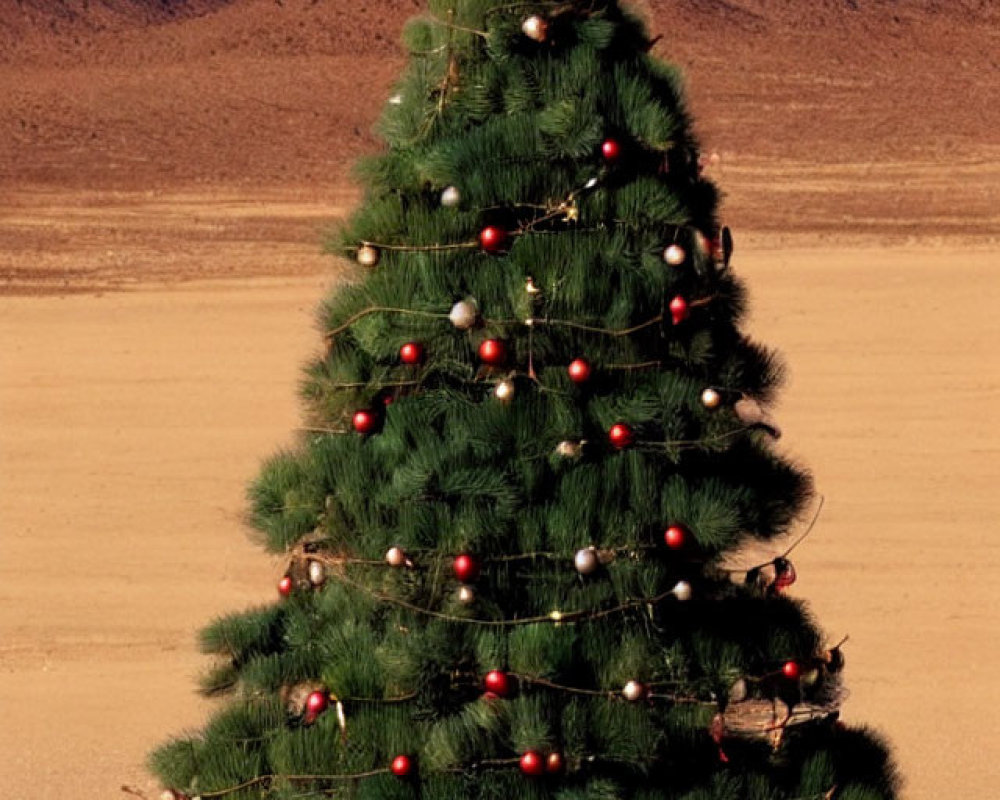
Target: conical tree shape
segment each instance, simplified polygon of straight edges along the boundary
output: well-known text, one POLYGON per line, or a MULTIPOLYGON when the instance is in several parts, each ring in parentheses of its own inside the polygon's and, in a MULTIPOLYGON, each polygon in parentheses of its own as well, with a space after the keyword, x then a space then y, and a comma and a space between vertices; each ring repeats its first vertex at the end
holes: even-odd
POLYGON ((698 155, 674 69, 651 58, 645 27, 611 0, 555 3, 432 0, 430 13, 405 28, 411 63, 381 121, 388 149, 362 166, 368 196, 334 248, 366 264, 364 278, 334 295, 322 310, 328 353, 309 368, 304 390, 310 417, 301 447, 270 460, 252 489, 253 520, 272 552, 288 554, 289 569, 277 604, 220 620, 203 632, 204 649, 220 656, 203 689, 232 696, 201 734, 169 743, 152 755, 153 769, 179 796, 474 800, 486 798, 856 800, 894 797, 896 780, 884 747, 866 732, 847 729, 836 720, 842 657, 782 588, 795 574, 783 557, 736 576, 721 567, 725 555, 752 539, 766 541, 785 534, 811 495, 808 476, 771 450, 775 430, 746 407, 768 401, 781 373, 773 356, 739 332, 743 293, 728 268, 729 242, 719 231, 716 188, 699 173, 698 155))

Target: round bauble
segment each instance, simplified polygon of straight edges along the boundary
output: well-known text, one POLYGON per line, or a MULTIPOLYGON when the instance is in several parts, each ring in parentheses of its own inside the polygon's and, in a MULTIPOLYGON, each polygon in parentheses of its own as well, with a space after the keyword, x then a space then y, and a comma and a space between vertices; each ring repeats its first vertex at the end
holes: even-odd
POLYGON ((495 385, 494 394, 501 402, 508 402, 513 399, 515 392, 515 384, 510 380, 504 380, 495 385))
POLYGON ((484 677, 484 687, 486 691, 499 697, 506 697, 510 694, 511 688, 511 681, 509 675, 505 672, 501 670, 490 670, 484 677))
POLYGON ((457 595, 458 601, 463 605, 470 606, 476 601, 476 595, 475 590, 470 586, 464 585, 459 588, 457 595))
POLYGON ((458 188, 454 186, 449 186, 442 191, 440 198, 441 205, 445 207, 457 207, 461 201, 461 194, 458 188))
POLYGON ((674 523, 665 529, 664 538, 667 547, 673 550, 679 550, 683 548, 688 538, 686 529, 682 525, 674 523))
POLYGON ((399 546, 393 546, 386 552, 385 559, 389 565, 396 568, 405 566, 407 559, 406 553, 399 546))
POLYGON ((600 563, 595 547, 587 547, 577 551, 574 557, 574 565, 576 570, 582 575, 589 575, 595 572, 600 565, 600 563))
POLYGON ((585 358, 578 358, 571 361, 567 368, 568 374, 570 378, 574 383, 581 384, 587 382, 591 376, 592 370, 590 363, 585 358))
POLYGON ((391 763, 391 771, 396 777, 405 778, 411 775, 413 768, 413 763, 411 758, 406 755, 402 754, 396 756, 391 763))
POLYGON ((798 662, 789 659, 782 667, 782 674, 790 680, 798 680, 801 675, 801 667, 798 662))
POLYGON ((538 15, 532 15, 523 20, 521 27, 523 34, 530 39, 537 42, 543 42, 547 39, 548 31, 548 22, 542 17, 538 15))
POLYGON ((664 249, 663 258, 666 263, 672 266, 678 266, 684 263, 686 259, 686 252, 679 244, 673 243, 664 249))
POLYGON ((456 577, 461 583, 470 583, 475 581, 479 576, 481 567, 479 561, 474 556, 464 553, 455 558, 453 564, 453 570, 456 577))
POLYGON ((579 458, 582 454, 582 442, 566 440, 559 443, 556 448, 556 452, 560 457, 574 459, 579 458))
POLYGON ((422 343, 410 341, 402 345, 399 352, 400 361, 404 364, 411 365, 415 365, 421 363, 424 357, 424 349, 422 343))
POLYGON ((634 441, 634 433, 631 427, 624 423, 616 423, 609 429, 608 436, 611 445, 617 449, 623 449, 631 445, 634 441))
POLYGON ((479 242, 482 249, 489 253, 495 253, 500 252, 503 248, 507 238, 507 234, 505 230, 497 226, 487 226, 480 231, 479 238, 479 242))
POLYGON ((375 247, 369 244, 365 244, 357 249, 356 258, 358 263, 365 267, 372 268, 376 266, 380 260, 380 251, 375 247))
POLYGON ((289 575, 285 575, 280 580, 278 584, 278 590, 280 595, 284 597, 290 596, 294 587, 293 579, 289 575))
POLYGON ((462 330, 470 329, 478 320, 479 314, 478 308, 474 301, 470 300, 463 300, 455 303, 449 313, 449 319, 455 328, 462 330))
POLYGON ((522 756, 520 760, 520 769, 525 775, 534 776, 538 776, 544 774, 546 769, 545 760, 540 753, 534 750, 528 750, 522 756))
POLYGON ((721 405, 722 397, 719 391, 709 386, 708 388, 704 389, 700 396, 700 401, 705 408, 709 410, 715 410, 721 405))
POLYGON ((305 707, 307 713, 314 716, 319 714, 326 710, 328 706, 328 698, 326 693, 322 691, 312 691, 307 697, 305 707))
POLYGON ((637 702, 644 699, 647 694, 647 687, 639 681, 633 680, 629 680, 622 689, 622 694, 626 700, 633 702, 637 702))
POLYGON ((777 557, 773 563, 775 574, 773 584, 774 588, 780 591, 789 587, 794 584, 797 578, 796 570, 790 561, 782 557, 777 557))
POLYGON ((326 581, 326 569, 322 562, 315 560, 310 560, 308 564, 308 576, 310 583, 314 586, 320 586, 326 581))
POLYGON ((688 317, 689 313, 689 307, 687 302, 684 297, 677 295, 670 301, 669 308, 673 324, 678 325, 688 317))
POLYGON ((502 365, 506 361, 507 355, 507 349, 503 340, 497 339, 486 339, 479 346, 478 353, 480 360, 487 365, 494 366, 502 365))
POLYGON ((558 752, 550 752, 545 759, 545 768, 547 773, 551 775, 559 774, 565 769, 565 761, 563 755, 558 752))
POLYGON ((621 157, 621 147, 618 141, 612 138, 608 138, 602 143, 601 148, 602 156, 607 163, 614 163, 621 157))
POLYGON ((671 592, 679 602, 684 602, 689 601, 693 593, 692 588, 690 583, 682 580, 677 582, 671 591, 671 592))
POLYGON ((352 423, 354 428, 358 433, 367 434, 373 433, 377 430, 379 423, 379 417, 375 412, 369 409, 363 409, 355 412, 352 418, 352 423))

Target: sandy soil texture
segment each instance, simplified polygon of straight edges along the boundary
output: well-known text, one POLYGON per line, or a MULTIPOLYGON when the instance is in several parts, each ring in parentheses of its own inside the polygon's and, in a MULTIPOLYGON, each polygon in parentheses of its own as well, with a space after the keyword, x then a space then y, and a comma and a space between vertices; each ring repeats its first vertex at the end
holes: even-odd
MULTIPOLYGON (((281 567, 245 538, 243 489, 264 456, 294 440, 298 367, 319 343, 310 323, 319 297, 351 269, 320 254, 321 235, 360 198, 348 179, 350 161, 377 145, 369 129, 404 59, 395 41, 416 0, 377 0, 361 7, 338 0, 18 0, 0 9, 0 674, 0 789, 11 798, 120 797, 123 784, 157 796, 141 764, 150 747, 172 733, 200 725, 212 705, 195 697, 195 631, 214 615, 272 600, 281 567)), ((770 0, 648 0, 658 51, 686 67, 694 110, 736 233, 736 268, 747 277, 753 299, 752 334, 785 352, 792 377, 777 409, 787 449, 813 469, 827 504, 814 534, 796 551, 797 585, 833 641, 849 633, 846 719, 870 722, 892 738, 908 780, 906 800, 994 796, 997 742, 989 716, 1000 700, 1000 546, 996 538, 1000 381, 998 293, 1000 289, 1000 9, 985 0, 865 2, 770 0)))

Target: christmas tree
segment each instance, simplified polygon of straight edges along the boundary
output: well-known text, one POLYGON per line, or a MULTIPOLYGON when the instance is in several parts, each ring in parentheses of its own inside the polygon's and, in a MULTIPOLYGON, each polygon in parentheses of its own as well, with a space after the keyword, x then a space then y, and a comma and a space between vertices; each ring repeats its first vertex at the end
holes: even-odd
POLYGON ((166 743, 150 758, 170 797, 469 800, 478 798, 870 800, 895 797, 897 780, 885 746, 873 735, 838 721, 843 655, 786 592, 796 573, 779 541, 803 515, 812 490, 808 475, 773 450, 777 431, 762 410, 780 383, 780 362, 738 330, 745 296, 729 265, 733 241, 718 219, 719 192, 704 176, 675 68, 652 58, 646 27, 613 0, 513 3, 496 0, 431 0, 430 11, 404 29, 410 63, 381 119, 387 149, 360 165, 368 196, 333 247, 363 264, 365 276, 327 299, 320 316, 328 348, 307 370, 303 388, 309 419, 299 447, 270 459, 251 489, 252 520, 270 550, 289 562, 275 604, 217 620, 202 633, 203 648, 219 658, 202 683, 205 694, 231 696, 200 734, 166 743), (782 553, 750 568, 733 569, 730 556, 751 541, 782 553))

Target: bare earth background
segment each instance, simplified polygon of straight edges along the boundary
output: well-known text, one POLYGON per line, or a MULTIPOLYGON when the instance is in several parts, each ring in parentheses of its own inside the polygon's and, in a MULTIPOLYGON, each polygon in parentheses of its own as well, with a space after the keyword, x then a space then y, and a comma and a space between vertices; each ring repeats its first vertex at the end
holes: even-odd
MULTIPOLYGON (((380 0, 9 0, 0 7, 0 703, 0 792, 11 798, 121 797, 122 783, 156 796, 142 763, 148 749, 168 735, 201 724, 211 707, 194 694, 194 677, 205 664, 195 651, 194 632, 214 615, 272 600, 281 566, 253 546, 241 521, 244 487, 263 457, 294 440, 297 368, 319 344, 310 317, 321 295, 352 269, 320 254, 321 233, 359 201, 349 163, 378 144, 369 131, 403 59, 396 44, 402 21, 419 3, 380 0)), ((728 194, 724 215, 737 234, 735 268, 747 278, 754 303, 750 332, 785 352, 793 375, 777 410, 788 450, 813 469, 827 505, 814 535, 796 553, 798 585, 833 641, 849 633, 846 720, 870 722, 892 738, 907 779, 906 799, 995 796, 998 738, 992 716, 1000 705, 1000 565, 995 488, 1000 477, 1000 313, 1000 10, 991 0, 930 3, 913 0, 659 0, 642 4, 661 40, 655 50, 684 66, 705 150, 720 155, 712 174, 728 194)))

